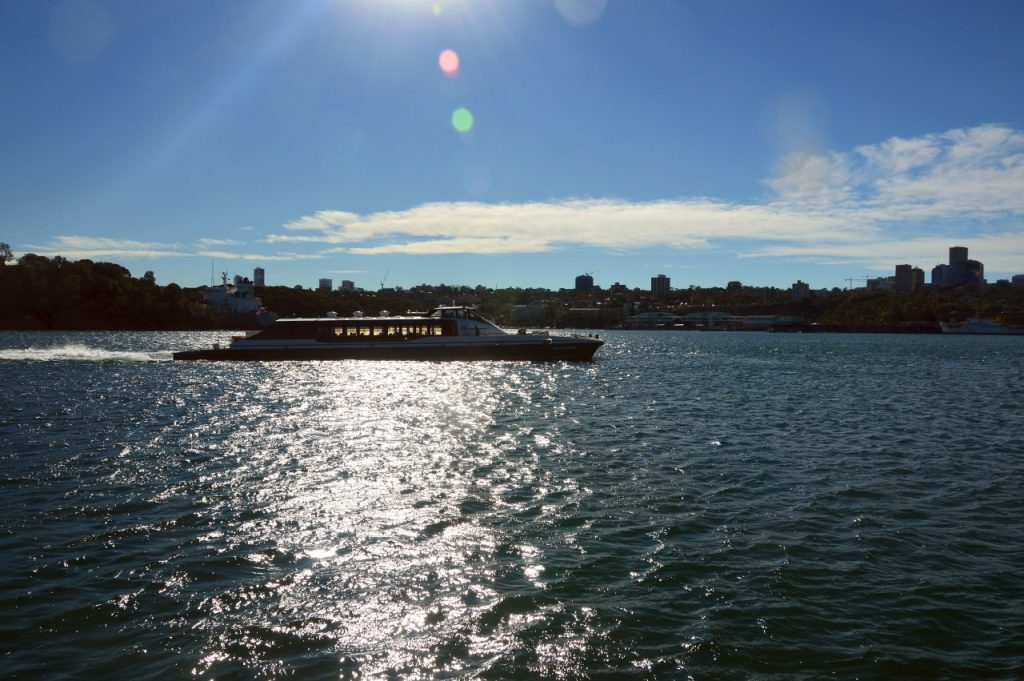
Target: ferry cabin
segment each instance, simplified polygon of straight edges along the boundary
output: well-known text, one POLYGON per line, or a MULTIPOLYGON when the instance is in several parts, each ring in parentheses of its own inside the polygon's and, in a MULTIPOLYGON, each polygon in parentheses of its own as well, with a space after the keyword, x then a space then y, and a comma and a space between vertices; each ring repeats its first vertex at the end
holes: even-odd
POLYGON ((279 319, 274 325, 249 338, 259 341, 313 339, 323 343, 370 342, 399 342, 431 337, 476 336, 504 335, 503 331, 471 309, 463 308, 438 308, 428 317, 328 318, 310 319, 279 319))

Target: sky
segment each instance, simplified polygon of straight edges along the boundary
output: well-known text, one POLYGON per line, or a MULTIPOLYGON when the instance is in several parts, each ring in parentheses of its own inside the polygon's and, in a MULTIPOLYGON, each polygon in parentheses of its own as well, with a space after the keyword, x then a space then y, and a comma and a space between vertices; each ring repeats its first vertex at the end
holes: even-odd
POLYGON ((666 274, 674 287, 744 285, 788 287, 799 278, 815 288, 849 287, 908 263, 926 270, 948 259, 949 246, 967 246, 991 282, 1024 270, 1024 1, 858 0, 6 0, 0 3, 0 237, 14 252, 119 263, 138 276, 151 269, 159 282, 193 286, 263 267, 268 285, 315 287, 321 277, 366 288, 442 284, 561 288, 588 272, 598 284, 648 288, 652 276, 666 274))

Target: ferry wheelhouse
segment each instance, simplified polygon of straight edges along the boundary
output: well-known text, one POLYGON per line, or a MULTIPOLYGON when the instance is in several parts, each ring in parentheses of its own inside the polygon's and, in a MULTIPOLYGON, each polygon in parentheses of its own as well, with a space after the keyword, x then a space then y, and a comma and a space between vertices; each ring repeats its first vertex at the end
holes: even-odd
POLYGON ((313 319, 278 319, 265 329, 245 336, 234 336, 227 347, 177 352, 172 355, 177 360, 247 360, 262 361, 285 360, 383 359, 434 360, 590 360, 603 341, 596 337, 576 335, 562 336, 540 332, 528 333, 523 328, 517 333, 508 333, 469 306, 438 307, 425 315, 340 318, 332 315, 313 319))

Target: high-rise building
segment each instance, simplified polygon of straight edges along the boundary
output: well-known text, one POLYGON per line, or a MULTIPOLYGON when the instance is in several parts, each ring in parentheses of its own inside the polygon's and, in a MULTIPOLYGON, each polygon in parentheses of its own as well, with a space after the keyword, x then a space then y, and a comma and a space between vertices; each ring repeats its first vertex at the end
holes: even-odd
POLYGON ((333 283, 331 279, 327 278, 320 278, 319 283, 318 290, 328 292, 332 290, 333 283))
POLYGON ((254 286, 259 287, 263 287, 265 279, 265 269, 257 266, 254 270, 254 275, 253 280, 254 286))
POLYGON ((966 264, 968 257, 968 248, 960 246, 949 247, 949 266, 954 267, 961 265, 966 264))
POLYGON ((791 288, 791 294, 794 301, 802 300, 810 295, 810 289, 808 284, 799 280, 793 284, 791 288))
POLYGON ((651 293, 656 298, 661 298, 667 296, 670 290, 670 278, 663 274, 659 274, 651 279, 651 293))
POLYGON ((350 292, 355 290, 355 285, 353 281, 349 280, 342 280, 339 290, 344 291, 350 291, 350 292))
POLYGON ((968 258, 968 247, 959 246, 949 247, 949 265, 937 265, 932 271, 932 284, 959 286, 984 286, 985 282, 984 275, 984 267, 982 263, 968 258))
POLYGON ((575 290, 578 292, 586 292, 591 290, 594 285, 593 277, 589 274, 583 274, 575 277, 575 290))
POLYGON ((898 292, 911 292, 913 289, 913 269, 911 265, 907 264, 902 264, 895 267, 894 290, 898 292))
POLYGON ((925 278, 924 271, 918 267, 914 267, 912 271, 912 278, 913 282, 912 289, 914 290, 923 289, 925 282, 925 278))

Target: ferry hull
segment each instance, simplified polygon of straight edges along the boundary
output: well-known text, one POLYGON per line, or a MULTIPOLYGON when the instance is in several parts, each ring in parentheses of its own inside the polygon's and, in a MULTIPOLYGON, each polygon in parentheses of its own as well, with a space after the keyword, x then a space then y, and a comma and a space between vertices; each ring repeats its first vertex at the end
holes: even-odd
POLYGON ((590 361, 604 341, 580 338, 549 342, 543 341, 527 343, 496 342, 492 343, 459 343, 422 345, 406 344, 396 346, 390 343, 373 346, 351 346, 337 345, 281 347, 235 347, 177 352, 172 355, 175 360, 241 361, 313 361, 353 359, 366 360, 470 361, 483 360, 558 361, 590 361))

